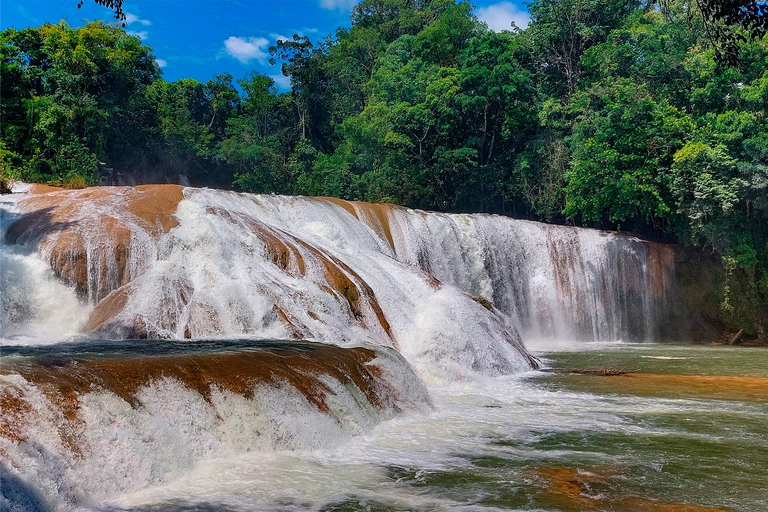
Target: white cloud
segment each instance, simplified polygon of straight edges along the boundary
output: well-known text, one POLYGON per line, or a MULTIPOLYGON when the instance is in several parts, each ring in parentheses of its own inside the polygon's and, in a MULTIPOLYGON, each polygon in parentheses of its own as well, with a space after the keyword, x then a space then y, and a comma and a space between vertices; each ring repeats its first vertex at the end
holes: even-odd
POLYGON ((487 24, 490 29, 496 32, 512 29, 511 24, 514 22, 517 27, 521 29, 526 28, 530 20, 529 14, 511 2, 501 2, 490 6, 477 9, 476 14, 479 19, 487 24))
POLYGON ((254 59, 258 60, 263 63, 267 61, 268 57, 267 50, 269 43, 268 39, 261 37, 254 37, 246 38, 231 36, 224 42, 226 53, 231 56, 237 59, 244 64, 254 59))
POLYGON ((144 41, 148 39, 148 32, 146 31, 138 31, 140 32, 132 31, 127 31, 127 35, 135 36, 144 41))
POLYGON ((358 0, 320 0, 320 4, 321 8, 329 10, 350 11, 355 4, 358 3, 358 0))
POLYGON ((168 62, 163 59, 156 58, 156 62, 159 67, 162 68, 166 67, 168 62))
POLYGON ((125 13, 125 22, 127 26, 134 23, 138 23, 142 25, 147 26, 151 25, 151 21, 144 19, 139 18, 138 16, 130 13, 125 13))
POLYGON ((292 41, 292 37, 288 37, 280 34, 278 33, 274 33, 270 34, 271 39, 272 38, 276 41, 292 41))
POLYGON ((274 74, 268 76, 273 79, 278 89, 290 89, 291 84, 290 82, 290 78, 285 76, 281 74, 274 74))

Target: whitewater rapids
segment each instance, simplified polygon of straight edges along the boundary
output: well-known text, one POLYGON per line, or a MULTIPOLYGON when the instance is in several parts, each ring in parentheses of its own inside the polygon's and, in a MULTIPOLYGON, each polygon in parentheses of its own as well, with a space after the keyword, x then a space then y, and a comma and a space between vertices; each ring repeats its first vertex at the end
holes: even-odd
POLYGON ((452 371, 506 374, 531 367, 521 341, 551 339, 645 341, 658 338, 667 321, 674 290, 674 252, 668 247, 617 234, 516 220, 494 215, 451 215, 410 210, 401 207, 316 198, 257 195, 169 186, 109 187, 71 191, 26 187, 4 207, 2 337, 57 332, 62 337, 84 331, 115 339, 153 337, 178 339, 223 336, 307 339, 346 345, 362 342, 397 348, 412 364, 452 371), (75 288, 64 291, 55 274, 75 288), (54 313, 66 312, 67 323, 54 313))
POLYGON ((96 507, 106 499, 183 478, 203 461, 286 450, 330 449, 384 421, 432 410, 429 390, 484 387, 486 380, 527 372, 538 365, 522 342, 648 341, 659 338, 674 320, 675 256, 672 248, 619 234, 523 221, 492 215, 451 215, 335 199, 246 194, 166 185, 69 190, 14 184, 15 193, 0 198, 0 338, 5 366, 0 373, 0 398, 5 412, 0 427, 4 504, 53 503, 55 508, 96 507), (39 498, 28 486, 41 488, 39 498), (321 349, 302 340, 323 343, 321 349), (210 348, 197 354, 199 343, 210 348))

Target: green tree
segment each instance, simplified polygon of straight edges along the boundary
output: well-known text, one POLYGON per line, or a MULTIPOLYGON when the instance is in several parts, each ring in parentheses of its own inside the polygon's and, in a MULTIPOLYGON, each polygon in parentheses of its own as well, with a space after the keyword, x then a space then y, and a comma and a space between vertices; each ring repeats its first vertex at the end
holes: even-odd
POLYGON ((694 128, 690 118, 663 100, 656 100, 644 85, 639 85, 623 78, 613 81, 601 83, 574 97, 571 104, 575 117, 573 135, 569 138, 573 153, 572 167, 566 174, 566 215, 573 217, 579 214, 583 220, 590 222, 606 221, 612 224, 619 224, 638 218, 653 224, 673 220, 674 211, 668 192, 668 172, 675 152, 684 144, 685 138, 694 128))
POLYGON ((234 172, 234 185, 243 190, 253 192, 273 192, 288 193, 292 192, 294 179, 287 164, 288 154, 292 139, 295 135, 295 119, 291 117, 293 111, 289 95, 278 95, 273 79, 256 73, 252 73, 238 82, 244 92, 244 96, 240 102, 238 114, 228 120, 226 130, 227 137, 220 143, 219 156, 234 172))
POLYGON ((638 2, 623 0, 538 0, 530 4, 531 24, 525 35, 530 39, 536 57, 539 76, 549 94, 560 95, 576 92, 582 72, 581 58, 585 51, 606 39, 611 30, 617 27, 628 13, 637 6, 638 2))

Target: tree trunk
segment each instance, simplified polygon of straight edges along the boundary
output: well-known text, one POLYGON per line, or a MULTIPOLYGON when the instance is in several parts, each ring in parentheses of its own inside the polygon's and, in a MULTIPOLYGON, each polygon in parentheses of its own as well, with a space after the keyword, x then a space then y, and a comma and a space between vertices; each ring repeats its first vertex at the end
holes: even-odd
POLYGON ((741 337, 744 331, 744 329, 740 329, 730 340, 728 344, 729 345, 734 345, 741 337))

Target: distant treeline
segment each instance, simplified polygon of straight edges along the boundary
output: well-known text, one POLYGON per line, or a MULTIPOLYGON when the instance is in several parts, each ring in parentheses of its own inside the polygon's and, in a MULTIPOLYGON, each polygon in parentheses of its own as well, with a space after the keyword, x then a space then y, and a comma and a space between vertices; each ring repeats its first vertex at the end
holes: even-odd
POLYGON ((470 4, 451 0, 365 0, 352 10, 351 25, 315 44, 300 35, 269 50, 291 81, 291 92, 279 93, 270 77, 253 73, 236 83, 226 73, 203 83, 189 78, 170 83, 163 80, 151 49, 119 28, 98 21, 74 30, 64 23, 2 33, 2 128, 0 154, 2 176, 74 186, 119 180, 175 180, 182 174, 194 184, 236 188, 244 191, 335 196, 447 211, 488 211, 558 222, 616 228, 711 248, 722 257, 727 269, 749 274, 757 295, 768 296, 768 42, 765 38, 742 43, 739 66, 718 68, 691 2, 666 2, 663 11, 648 2, 622 0, 537 0, 530 5, 531 21, 527 29, 494 33, 475 18, 470 4))

